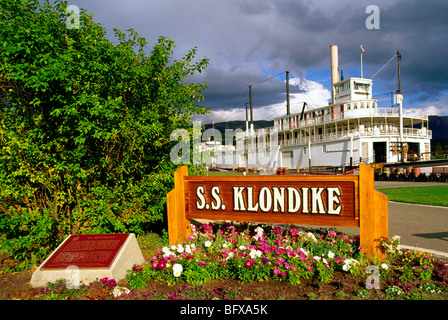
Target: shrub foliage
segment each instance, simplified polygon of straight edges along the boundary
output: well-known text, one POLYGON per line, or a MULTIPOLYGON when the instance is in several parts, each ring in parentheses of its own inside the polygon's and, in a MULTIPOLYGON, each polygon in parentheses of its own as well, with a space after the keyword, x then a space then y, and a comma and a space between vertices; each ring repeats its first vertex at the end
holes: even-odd
POLYGON ((188 83, 188 77, 207 68, 208 60, 204 58, 194 62, 197 49, 193 48, 180 59, 173 59, 174 41, 161 36, 151 49, 147 51, 147 41, 132 29, 124 32, 114 28, 115 41, 107 40, 105 28, 81 9, 79 29, 67 29, 67 2, 57 1, 53 4, 36 0, 5 0, 0 5, 0 230, 5 248, 17 259, 37 261, 44 257, 68 234, 126 232, 142 233, 150 224, 163 220, 166 204, 166 194, 173 186, 172 172, 176 169, 170 160, 170 150, 175 142, 170 142, 170 134, 176 127, 191 130, 191 115, 209 112, 200 103, 205 84, 188 83))

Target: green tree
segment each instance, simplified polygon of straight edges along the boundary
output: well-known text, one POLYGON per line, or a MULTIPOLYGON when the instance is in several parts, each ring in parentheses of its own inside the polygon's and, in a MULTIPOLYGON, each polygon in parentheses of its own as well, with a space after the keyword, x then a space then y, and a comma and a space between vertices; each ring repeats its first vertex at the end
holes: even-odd
POLYGON ((36 0, 3 0, 0 5, 0 230, 5 248, 17 259, 36 262, 45 257, 67 234, 127 232, 141 233, 151 224, 162 222, 166 209, 166 193, 174 187, 172 174, 176 167, 170 160, 170 150, 175 142, 170 142, 170 134, 176 127, 192 130, 191 115, 209 112, 200 103, 206 84, 188 83, 188 77, 207 68, 208 60, 204 58, 194 62, 197 49, 193 48, 178 61, 173 58, 174 43, 170 38, 160 37, 150 52, 145 51, 148 42, 131 29, 126 32, 114 29, 116 42, 106 39, 106 29, 81 9, 79 29, 67 29, 67 2, 57 1, 53 4, 36 0))

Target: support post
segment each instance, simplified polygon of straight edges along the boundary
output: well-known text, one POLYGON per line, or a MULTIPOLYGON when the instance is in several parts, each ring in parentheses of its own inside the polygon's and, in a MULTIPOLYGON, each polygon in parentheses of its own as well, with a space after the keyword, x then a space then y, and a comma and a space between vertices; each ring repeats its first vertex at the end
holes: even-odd
POLYGON ((185 202, 185 188, 184 177, 188 175, 188 166, 183 166, 175 171, 174 178, 175 188, 167 194, 167 207, 169 242, 170 246, 173 245, 184 242, 191 233, 190 223, 188 219, 186 219, 185 202))
POLYGON ((380 243, 382 238, 388 238, 388 197, 374 189, 374 170, 366 165, 360 164, 359 169, 359 195, 360 231, 360 244, 364 250, 365 254, 375 256, 381 260, 384 260, 386 256, 382 247, 380 249, 380 243))

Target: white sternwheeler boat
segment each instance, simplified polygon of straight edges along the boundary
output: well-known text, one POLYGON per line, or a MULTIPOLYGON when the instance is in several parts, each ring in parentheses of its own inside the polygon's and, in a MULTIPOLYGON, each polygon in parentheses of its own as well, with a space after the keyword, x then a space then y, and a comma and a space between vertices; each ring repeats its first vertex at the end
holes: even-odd
POLYGON ((223 162, 216 165, 222 167, 276 168, 280 167, 304 170, 312 168, 345 167, 357 166, 360 162, 366 164, 382 163, 382 164, 424 160, 429 160, 431 132, 428 128, 428 115, 420 110, 404 109, 402 105, 403 97, 401 93, 400 70, 401 55, 397 53, 399 84, 399 89, 394 96, 394 104, 388 108, 378 108, 378 101, 372 95, 373 80, 362 76, 340 79, 338 63, 338 47, 334 44, 330 47, 331 57, 332 98, 330 103, 322 107, 312 109, 304 107, 301 113, 290 114, 288 96, 286 115, 274 119, 274 126, 255 130, 246 124, 246 131, 236 133, 236 149, 231 162, 228 156, 219 157, 223 162))

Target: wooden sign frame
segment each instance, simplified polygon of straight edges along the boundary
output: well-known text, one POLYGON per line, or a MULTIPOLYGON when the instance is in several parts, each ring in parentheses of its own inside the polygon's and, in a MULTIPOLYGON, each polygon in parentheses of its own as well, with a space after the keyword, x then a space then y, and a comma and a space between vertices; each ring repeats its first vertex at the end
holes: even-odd
POLYGON ((210 220, 307 225, 353 227, 360 227, 360 243, 366 254, 384 258, 384 253, 379 246, 381 238, 388 238, 388 197, 374 189, 374 170, 360 163, 359 175, 324 175, 284 176, 188 176, 188 167, 182 166, 174 174, 175 188, 167 194, 168 226, 169 241, 171 245, 185 242, 191 233, 190 219, 206 219, 210 220), (277 200, 290 198, 289 208, 281 207, 280 201, 273 203, 272 192, 275 188, 277 200), (300 198, 303 200, 298 212, 300 198), (292 199, 294 194, 296 198, 294 203, 292 199), (232 194, 233 202, 229 203, 232 194), (271 198, 267 199, 269 193, 271 198))

